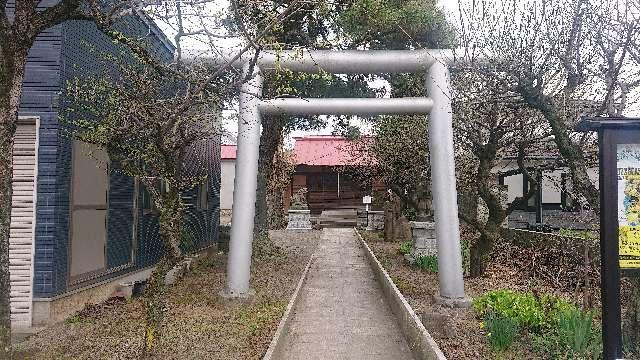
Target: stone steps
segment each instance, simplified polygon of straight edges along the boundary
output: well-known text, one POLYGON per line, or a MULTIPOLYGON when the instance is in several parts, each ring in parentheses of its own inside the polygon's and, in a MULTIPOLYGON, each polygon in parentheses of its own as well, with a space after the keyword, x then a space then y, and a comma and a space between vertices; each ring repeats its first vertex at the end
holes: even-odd
POLYGON ((354 209, 336 209, 332 210, 324 210, 319 217, 319 221, 320 227, 325 228, 354 228, 357 224, 357 211, 354 209))

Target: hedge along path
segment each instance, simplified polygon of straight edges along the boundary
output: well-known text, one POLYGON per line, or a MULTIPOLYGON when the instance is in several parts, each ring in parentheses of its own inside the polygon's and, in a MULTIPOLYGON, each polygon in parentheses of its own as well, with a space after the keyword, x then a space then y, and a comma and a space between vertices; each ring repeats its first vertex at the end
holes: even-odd
POLYGON ((289 328, 283 338, 282 353, 277 357, 281 359, 385 359, 394 360, 413 359, 411 352, 405 340, 372 270, 369 265, 352 229, 324 229, 321 241, 310 269, 306 283, 301 290, 300 299, 293 314, 289 328))

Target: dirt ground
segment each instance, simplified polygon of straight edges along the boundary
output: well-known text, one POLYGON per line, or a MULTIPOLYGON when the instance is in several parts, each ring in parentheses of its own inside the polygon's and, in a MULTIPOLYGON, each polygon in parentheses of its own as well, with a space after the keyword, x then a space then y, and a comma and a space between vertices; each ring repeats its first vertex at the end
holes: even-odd
MULTIPOLYGON (((495 359, 496 355, 490 350, 485 333, 480 327, 481 319, 477 319, 472 308, 454 309, 437 304, 435 299, 438 289, 438 280, 437 273, 429 273, 409 265, 399 251, 399 242, 384 242, 379 234, 363 232, 364 237, 399 289, 417 314, 429 314, 431 320, 423 321, 424 325, 436 341, 448 359, 495 359)), ((510 259, 497 255, 488 266, 485 276, 475 278, 465 278, 465 288, 467 295, 472 298, 484 295, 487 291, 505 288, 520 291, 546 292, 571 300, 571 294, 559 292, 543 281, 534 281, 524 272, 510 265, 510 259)), ((533 352, 524 335, 506 352, 500 355, 500 359, 539 359, 540 355, 533 352)))
MULTIPOLYGON (((156 359, 260 359, 266 350, 308 259, 315 250, 320 238, 320 231, 300 232, 272 231, 271 238, 282 250, 273 254, 254 259, 252 266, 252 287, 257 295, 249 302, 232 302, 220 300, 218 293, 224 288, 225 278, 226 255, 221 253, 202 258, 178 284, 169 290, 164 330, 156 359)), ((140 299, 126 300, 111 300, 97 306, 91 306, 64 322, 55 325, 34 335, 19 345, 19 350, 29 353, 28 359, 137 359, 142 341, 143 310, 140 299)))

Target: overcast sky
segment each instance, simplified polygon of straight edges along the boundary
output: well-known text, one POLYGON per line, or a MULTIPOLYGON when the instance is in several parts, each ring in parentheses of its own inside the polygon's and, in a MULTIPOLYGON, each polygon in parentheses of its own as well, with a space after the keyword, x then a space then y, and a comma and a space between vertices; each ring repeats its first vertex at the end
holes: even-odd
MULTIPOLYGON (((205 41, 199 41, 194 38, 184 38, 181 42, 185 54, 189 53, 193 55, 203 53, 211 53, 209 46, 205 41)), ((234 134, 237 134, 237 109, 231 109, 223 112, 223 124, 225 129, 234 134)), ((457 23, 457 0, 439 0, 440 5, 449 16, 451 22, 457 23)), ((295 136, 301 136, 311 134, 331 134, 334 130, 331 119, 328 119, 328 126, 324 129, 317 131, 310 132, 302 131, 296 131, 291 135, 287 141, 287 146, 292 146, 293 142, 291 138, 295 136)), ((216 46, 220 48, 233 48, 238 47, 242 44, 240 39, 216 39, 216 46)), ((228 8, 229 4, 227 0, 216 1, 209 11, 213 14, 222 9, 228 8)), ((168 25, 158 21, 158 24, 172 41, 175 31, 168 25)), ((354 124, 360 126, 364 132, 368 132, 368 126, 355 120, 354 124)), ((385 86, 386 81, 374 82, 371 85, 376 87, 385 86)))
MULTIPOLYGON (((183 53, 189 53, 193 54, 206 53, 210 55, 214 53, 211 49, 208 40, 204 41, 189 37, 184 39, 181 42, 183 46, 183 53)), ((459 21, 458 6, 458 0, 439 0, 439 4, 444 10, 452 24, 457 25, 459 21)), ((225 129, 232 133, 237 133, 237 109, 230 109, 223 112, 223 124, 225 129)), ((207 14, 210 19, 220 19, 220 10, 224 10, 229 7, 228 0, 220 0, 212 3, 211 7, 207 9, 207 14)), ((220 49, 230 49, 242 46, 242 40, 237 38, 215 39, 215 46, 220 49)), ((294 136, 300 136, 308 134, 330 134, 334 131, 331 120, 325 129, 312 132, 305 132, 297 131, 290 135, 294 136)), ((170 26, 159 21, 158 24, 167 35, 169 39, 173 39, 175 32, 170 26)), ((640 115, 640 100, 629 112, 627 115, 640 115)), ((364 132, 368 132, 368 127, 364 124, 355 121, 355 125, 360 125, 364 132)), ((376 87, 385 86, 385 82, 377 82, 372 82, 372 86, 376 87)), ((635 98, 640 97, 640 94, 638 92, 630 95, 635 98)), ((287 141, 287 145, 292 146, 291 136, 287 141)), ((194 24, 194 28, 198 28, 198 24, 194 24)), ((203 15, 203 12, 198 13, 203 15)))

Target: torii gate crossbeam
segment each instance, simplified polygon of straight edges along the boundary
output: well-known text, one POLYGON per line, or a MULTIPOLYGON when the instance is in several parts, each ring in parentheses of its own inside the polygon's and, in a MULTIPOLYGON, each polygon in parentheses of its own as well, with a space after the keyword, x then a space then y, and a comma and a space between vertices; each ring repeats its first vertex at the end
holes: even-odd
MULTIPOLYGON (((239 104, 238 134, 231 236, 228 259, 227 286, 223 296, 243 298, 250 295, 249 283, 253 236, 260 136, 261 114, 301 115, 341 114, 356 115, 428 114, 430 119, 429 128, 429 140, 433 203, 435 216, 438 251, 440 300, 452 306, 465 306, 469 303, 464 291, 456 187, 453 139, 450 79, 447 64, 453 60, 454 52, 446 50, 368 51, 361 50, 339 51, 298 51, 291 50, 271 53, 261 52, 251 74, 249 64, 251 53, 238 59, 234 65, 243 69, 243 75, 249 79, 241 85, 239 104), (311 99, 281 98, 261 101, 263 80, 261 73, 270 69, 285 69, 304 72, 324 72, 336 74, 357 73, 373 74, 378 73, 427 73, 426 84, 429 98, 371 99, 311 99)), ((226 63, 225 57, 211 60, 216 64, 226 63)))

